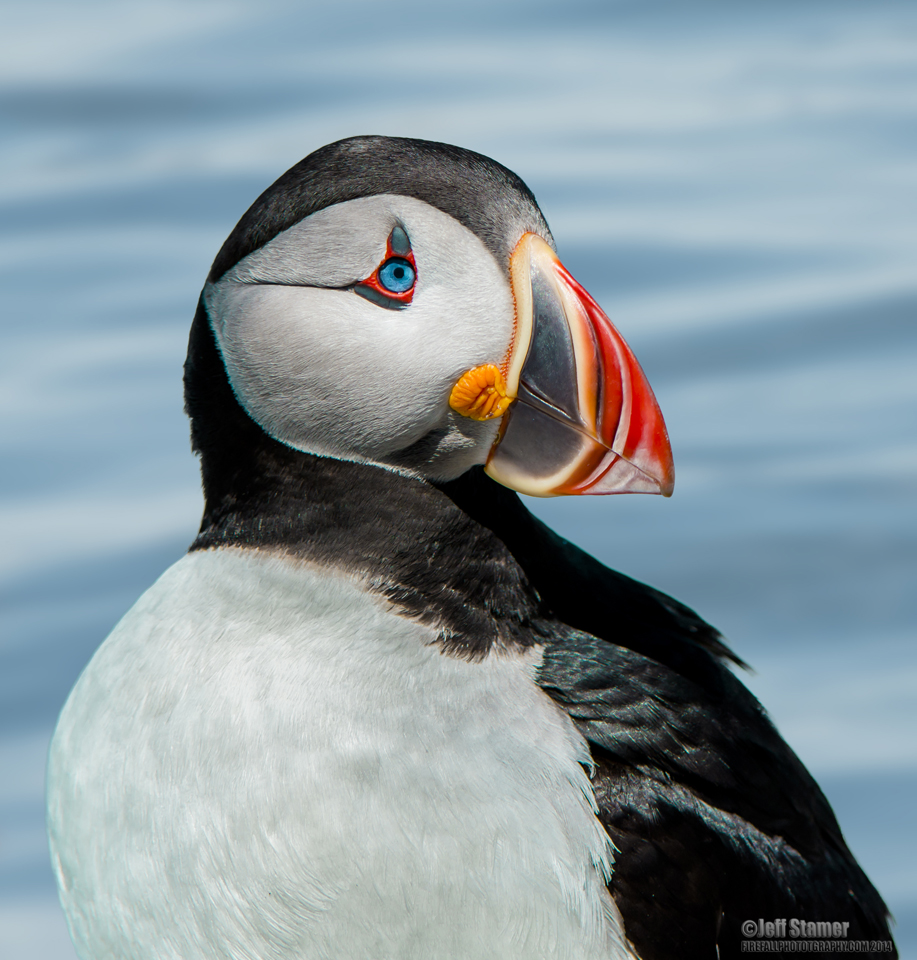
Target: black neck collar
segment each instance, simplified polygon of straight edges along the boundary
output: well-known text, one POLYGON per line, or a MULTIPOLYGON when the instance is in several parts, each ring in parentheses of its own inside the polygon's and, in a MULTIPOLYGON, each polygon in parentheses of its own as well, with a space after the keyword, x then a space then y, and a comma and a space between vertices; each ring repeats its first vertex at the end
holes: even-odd
POLYGON ((186 409, 192 421, 192 445, 201 457, 205 502, 204 518, 191 551, 226 546, 278 550, 297 558, 334 566, 364 578, 365 582, 410 616, 440 629, 442 641, 450 652, 471 657, 484 655, 491 647, 526 647, 543 641, 547 627, 538 595, 507 548, 488 528, 472 518, 444 492, 428 483, 375 466, 320 457, 294 450, 270 438, 242 409, 232 391, 203 305, 199 306, 192 328, 185 371, 186 409))

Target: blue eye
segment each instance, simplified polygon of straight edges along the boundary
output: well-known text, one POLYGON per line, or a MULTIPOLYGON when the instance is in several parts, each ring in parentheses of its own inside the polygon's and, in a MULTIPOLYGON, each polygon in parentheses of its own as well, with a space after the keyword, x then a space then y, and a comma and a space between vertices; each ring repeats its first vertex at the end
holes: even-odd
POLYGON ((382 265, 378 273, 379 283, 387 290, 393 293, 404 293, 411 289, 415 281, 415 271, 407 260, 400 258, 392 258, 382 265))

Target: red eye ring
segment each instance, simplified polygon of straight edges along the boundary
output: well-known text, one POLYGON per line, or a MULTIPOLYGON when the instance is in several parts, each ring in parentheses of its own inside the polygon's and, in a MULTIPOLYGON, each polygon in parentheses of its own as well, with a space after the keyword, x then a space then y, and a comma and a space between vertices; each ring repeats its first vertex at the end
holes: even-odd
POLYGON ((355 292, 381 306, 398 309, 409 305, 412 301, 416 285, 417 267, 409 241, 403 228, 397 226, 388 237, 386 247, 386 255, 373 273, 354 287, 355 292), (389 289, 381 283, 379 273, 392 259, 406 261, 414 272, 414 281, 408 289, 399 293, 389 289))

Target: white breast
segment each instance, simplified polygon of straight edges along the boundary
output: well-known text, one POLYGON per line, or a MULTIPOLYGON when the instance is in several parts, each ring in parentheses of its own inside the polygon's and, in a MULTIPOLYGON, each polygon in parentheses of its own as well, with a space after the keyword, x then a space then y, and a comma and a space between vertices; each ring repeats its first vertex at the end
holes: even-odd
POLYGON ((52 746, 49 767, 49 831, 64 905, 81 958, 150 960, 343 958, 415 960, 490 958, 607 958, 631 955, 605 884, 611 869, 611 846, 594 813, 594 799, 581 765, 586 747, 567 716, 532 682, 538 654, 493 654, 474 664, 441 654, 433 630, 405 619, 343 575, 252 551, 220 550, 189 555, 169 570, 137 603, 94 656, 64 708, 52 746))

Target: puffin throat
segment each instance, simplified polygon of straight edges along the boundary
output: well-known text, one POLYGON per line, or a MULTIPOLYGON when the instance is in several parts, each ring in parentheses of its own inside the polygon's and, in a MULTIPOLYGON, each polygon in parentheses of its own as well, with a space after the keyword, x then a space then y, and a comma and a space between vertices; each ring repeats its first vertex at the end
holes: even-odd
POLYGON ((192 326, 184 374, 186 411, 191 419, 192 447, 200 455, 205 504, 200 530, 190 551, 229 547, 273 551, 347 572, 413 618, 439 629, 444 653, 477 660, 493 649, 524 648, 543 643, 551 628, 539 597, 508 548, 492 531, 459 508, 447 494, 426 481, 375 465, 336 459, 299 451, 272 438, 247 414, 234 395, 204 307, 200 304, 192 326))

